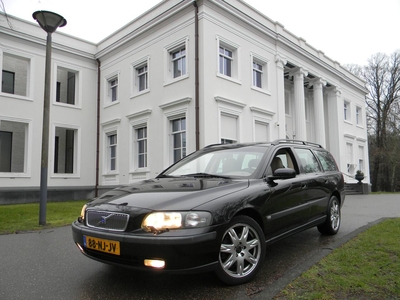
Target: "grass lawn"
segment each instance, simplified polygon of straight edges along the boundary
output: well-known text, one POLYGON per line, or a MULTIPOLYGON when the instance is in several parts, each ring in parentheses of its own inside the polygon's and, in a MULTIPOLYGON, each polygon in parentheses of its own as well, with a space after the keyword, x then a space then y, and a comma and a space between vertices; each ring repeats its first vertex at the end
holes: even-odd
POLYGON ((400 299, 400 219, 387 219, 362 233, 355 238, 334 251, 296 279, 277 295, 274 299, 400 299))
POLYGON ((43 226, 39 225, 39 203, 10 205, 4 205, 0 206, 0 234, 5 234, 16 233, 24 231, 38 230, 43 229, 62 226, 71 224, 76 219, 79 217, 82 207, 88 200, 83 200, 81 201, 55 202, 48 202, 46 212, 46 225, 43 226))

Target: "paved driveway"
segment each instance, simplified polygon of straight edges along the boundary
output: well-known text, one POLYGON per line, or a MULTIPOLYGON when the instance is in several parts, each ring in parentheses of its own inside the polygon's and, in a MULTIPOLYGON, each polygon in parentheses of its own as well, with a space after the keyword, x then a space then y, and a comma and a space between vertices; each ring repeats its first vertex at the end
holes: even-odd
POLYGON ((347 197, 342 212, 342 223, 340 231, 336 236, 321 236, 315 228, 278 242, 268 247, 264 267, 253 282, 240 286, 230 287, 224 286, 213 274, 171 275, 138 272, 106 265, 89 259, 82 255, 72 241, 70 226, 38 232, 0 236, 0 299, 165 299, 269 299, 288 283, 333 249, 351 238, 374 222, 386 217, 400 217, 400 195, 353 195, 347 197))

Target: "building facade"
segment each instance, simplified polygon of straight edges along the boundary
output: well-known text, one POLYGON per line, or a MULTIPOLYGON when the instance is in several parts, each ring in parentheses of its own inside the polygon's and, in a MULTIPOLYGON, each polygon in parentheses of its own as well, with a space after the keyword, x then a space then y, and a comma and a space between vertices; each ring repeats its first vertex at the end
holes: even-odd
MULTIPOLYGON (((355 182, 352 177, 359 168, 369 174, 365 103, 365 83, 303 40, 240 0, 215 0, 193 1, 168 0, 161 3, 97 44, 92 43, 58 32, 53 34, 49 156, 49 200, 89 198, 113 187, 153 177, 174 162, 199 148, 216 143, 267 141, 278 139, 306 140, 320 144, 331 151, 348 182, 355 182)), ((2 89, 0 95, 0 203, 30 202, 39 200, 42 119, 44 89, 45 47, 45 33, 37 24, 8 16, 13 28, 10 28, 3 13, 0 17, 0 61, 2 72, 2 89)))

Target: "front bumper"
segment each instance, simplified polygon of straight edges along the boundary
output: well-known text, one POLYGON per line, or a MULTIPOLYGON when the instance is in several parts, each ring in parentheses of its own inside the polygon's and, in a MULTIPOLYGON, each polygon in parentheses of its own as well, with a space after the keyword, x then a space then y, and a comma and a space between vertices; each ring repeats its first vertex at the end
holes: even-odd
POLYGON ((165 261, 164 271, 180 273, 188 273, 213 270, 217 264, 220 244, 216 228, 208 228, 206 232, 197 232, 193 229, 187 230, 182 230, 182 235, 177 235, 177 231, 156 235, 150 234, 134 234, 127 232, 114 232, 99 230, 85 226, 84 224, 74 221, 72 225, 73 240, 79 247, 84 255, 96 260, 107 263, 144 270, 150 270, 144 264, 144 259, 160 259, 165 261), (87 236, 120 242, 120 255, 114 255, 90 249, 84 246, 84 236, 87 236))

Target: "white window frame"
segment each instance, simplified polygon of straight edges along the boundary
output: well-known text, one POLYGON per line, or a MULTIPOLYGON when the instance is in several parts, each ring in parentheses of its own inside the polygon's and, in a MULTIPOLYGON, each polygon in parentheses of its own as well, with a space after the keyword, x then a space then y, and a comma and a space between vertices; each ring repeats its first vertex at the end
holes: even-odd
POLYGON ((104 102, 104 106, 107 106, 114 105, 120 102, 119 82, 119 71, 118 71, 108 75, 105 79, 105 89, 104 93, 105 97, 104 102), (116 100, 112 102, 112 90, 115 86, 116 90, 116 100), (112 85, 112 81, 115 81, 113 80, 117 80, 117 84, 116 85, 112 85))
POLYGON ((356 120, 356 125, 362 127, 363 125, 363 120, 362 115, 363 117, 363 111, 361 107, 360 106, 356 106, 355 110, 356 118, 355 116, 356 120))
POLYGON ((101 124, 102 128, 102 147, 103 151, 102 160, 102 164, 101 168, 102 172, 102 185, 114 185, 119 183, 119 172, 120 150, 120 146, 121 138, 119 130, 121 119, 118 118, 105 122, 101 124), (116 159, 116 170, 110 170, 109 151, 109 136, 114 134, 118 135, 117 136, 116 159))
POLYGON ((130 115, 125 116, 129 119, 130 129, 129 137, 130 135, 129 148, 129 182, 133 182, 144 179, 148 178, 150 170, 149 163, 149 151, 147 151, 147 167, 143 168, 138 168, 138 158, 137 149, 138 145, 137 140, 137 129, 145 127, 147 128, 147 149, 149 149, 149 123, 150 117, 152 110, 148 109, 140 111, 130 115))
POLYGON ((250 53, 251 60, 250 58, 251 66, 251 87, 252 89, 266 94, 271 95, 269 85, 269 61, 261 56, 254 53, 250 53), (255 84, 255 80, 254 73, 256 72, 261 74, 261 87, 256 86, 255 84), (263 70, 259 70, 254 68, 254 64, 260 65, 262 69, 263 70))
POLYGON ((170 143, 171 159, 172 163, 174 163, 183 158, 189 154, 187 150, 187 120, 186 116, 177 116, 174 118, 170 118, 169 122, 170 134, 170 143), (175 148, 174 141, 174 137, 178 135, 182 136, 183 133, 185 136, 185 145, 182 144, 183 139, 181 139, 181 145, 179 148, 175 148), (173 123, 178 120, 185 120, 185 127, 184 129, 180 128, 179 130, 175 131, 174 131, 173 127, 173 123), (175 159, 175 150, 180 148, 181 152, 181 157, 176 160, 175 159), (184 154, 182 153, 184 148, 184 154))
POLYGON ((218 77, 231 81, 238 84, 241 84, 240 61, 240 47, 239 45, 224 38, 220 36, 216 36, 217 44, 217 71, 216 73, 218 77), (220 58, 221 56, 220 49, 221 47, 228 50, 232 52, 231 63, 232 61, 231 70, 231 77, 221 72, 220 58))
POLYGON ((24 153, 24 172, 0 172, 0 178, 24 178, 31 177, 32 152, 33 135, 32 124, 32 120, 9 117, 0 115, 0 122, 5 121, 23 123, 25 124, 25 130, 24 153))
POLYGON ((242 120, 241 119, 241 115, 246 104, 231 99, 223 98, 225 97, 216 96, 215 99, 218 103, 218 142, 223 141, 221 140, 226 139, 233 140, 228 137, 224 137, 222 133, 222 117, 223 115, 231 117, 236 118, 236 124, 237 128, 236 131, 237 133, 236 142, 241 142, 242 133, 241 132, 242 128, 241 124, 242 120))
POLYGON ((352 142, 346 141, 346 159, 347 173, 350 174, 354 174, 355 170, 354 159, 354 143, 352 142), (348 151, 350 148, 351 152, 348 151))
POLYGON ((175 100, 159 106, 164 112, 164 126, 163 131, 164 141, 163 145, 165 150, 164 152, 163 167, 165 168, 173 163, 172 139, 171 128, 171 121, 177 119, 182 118, 186 118, 186 155, 195 150, 191 148, 190 137, 191 128, 190 119, 188 115, 189 107, 190 102, 192 98, 188 97, 184 98, 175 100))
POLYGON ((188 60, 189 54, 189 38, 190 37, 186 36, 164 47, 164 58, 165 64, 164 62, 165 67, 164 76, 164 86, 171 84, 189 77, 189 58, 188 60), (186 73, 176 77, 174 77, 174 60, 172 54, 182 49, 185 49, 185 57, 186 73))
POLYGON ((117 132, 111 132, 107 134, 107 168, 108 172, 116 172, 117 168, 118 154, 117 156, 118 150, 118 136, 117 132), (112 151, 115 147, 114 156, 112 156, 112 151), (110 140, 113 137, 115 137, 115 141, 110 140))
POLYGON ((34 76, 31 75, 35 73, 34 66, 34 56, 26 54, 22 52, 13 50, 7 49, 7 51, 2 51, 0 48, 0 82, 2 82, 2 77, 3 65, 4 55, 14 56, 19 57, 22 59, 26 59, 28 62, 27 79, 26 94, 25 96, 21 95, 6 93, 2 92, 2 88, 0 85, 0 95, 3 97, 8 97, 21 100, 33 101, 33 96, 34 90, 33 92, 34 82, 34 76))
POLYGON ((68 124, 57 123, 52 124, 52 143, 50 149, 51 152, 49 154, 53 157, 52 162, 52 166, 50 174, 51 174, 51 178, 80 178, 81 153, 81 128, 82 127, 68 124), (54 156, 55 150, 56 128, 62 128, 76 131, 74 132, 74 160, 73 165, 74 173, 54 173, 54 167, 55 161, 54 156))
POLYGON ((55 66, 55 71, 53 75, 53 82, 55 82, 55 85, 53 85, 54 90, 52 98, 54 100, 52 101, 53 105, 56 105, 71 108, 82 108, 82 89, 81 87, 83 86, 82 79, 83 76, 81 76, 82 70, 79 68, 73 67, 69 65, 60 63, 56 63, 55 66), (72 73, 75 73, 75 104, 71 104, 59 102, 56 101, 57 93, 57 72, 59 68, 68 71, 72 73))
POLYGON ((150 56, 147 56, 134 62, 131 66, 132 81, 133 83, 131 87, 131 98, 134 97, 150 92, 150 56), (146 83, 147 85, 145 89, 141 90, 140 89, 140 76, 146 76, 147 81, 146 83), (145 67, 146 65, 147 69, 144 73, 140 74, 138 72, 140 68, 145 67))
POLYGON ((358 145, 358 170, 365 171, 365 156, 364 145, 358 145))
POLYGON ((144 125, 135 129, 136 145, 136 161, 137 169, 141 169, 148 168, 148 127, 144 125), (144 166, 140 166, 140 156, 143 155, 144 157, 144 166), (139 146, 141 142, 144 142, 144 152, 140 152, 140 148, 139 146), (139 135, 139 130, 143 130, 144 128, 145 136, 141 137, 137 136, 139 135))
POLYGON ((345 100, 344 99, 343 110, 343 118, 345 122, 351 123, 351 103, 349 101, 345 100))
POLYGON ((261 142, 264 142, 270 140, 271 140, 271 125, 273 117, 275 114, 275 112, 269 111, 258 107, 252 106, 250 107, 253 117, 253 142, 259 142, 256 138, 256 124, 261 125, 267 127, 267 135, 266 139, 261 142))

